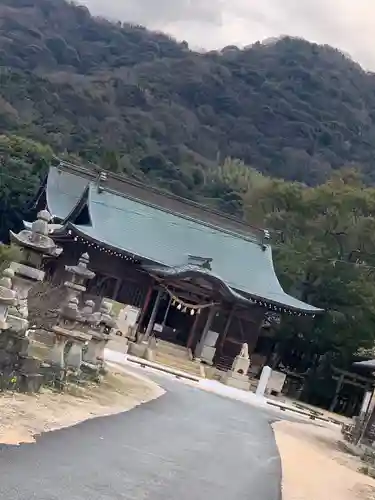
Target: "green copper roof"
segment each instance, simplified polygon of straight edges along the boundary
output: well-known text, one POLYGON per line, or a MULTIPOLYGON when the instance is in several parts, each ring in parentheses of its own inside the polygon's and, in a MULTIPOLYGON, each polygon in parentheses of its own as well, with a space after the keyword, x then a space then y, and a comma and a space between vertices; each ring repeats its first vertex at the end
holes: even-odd
POLYGON ((62 220, 66 219, 79 202, 88 184, 88 180, 63 171, 55 167, 50 167, 46 189, 46 195, 48 208, 53 218, 61 219, 62 220))
POLYGON ((98 189, 95 183, 71 174, 62 173, 58 174, 51 169, 52 177, 49 187, 53 187, 47 198, 49 209, 61 218, 67 217, 80 202, 88 184, 87 206, 91 221, 90 225, 75 225, 70 222, 70 227, 75 228, 81 235, 138 257, 146 264, 157 264, 171 268, 180 268, 188 263, 189 256, 199 256, 211 259, 211 273, 233 290, 292 309, 313 313, 321 311, 290 296, 284 292, 276 276, 273 264, 271 247, 260 243, 258 239, 234 233, 143 202, 125 195, 98 189))

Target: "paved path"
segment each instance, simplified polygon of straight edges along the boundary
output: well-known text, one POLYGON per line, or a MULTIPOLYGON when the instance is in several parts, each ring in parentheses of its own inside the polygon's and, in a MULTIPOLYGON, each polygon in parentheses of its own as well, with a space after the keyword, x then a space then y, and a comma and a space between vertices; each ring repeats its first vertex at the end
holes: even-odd
POLYGON ((127 499, 147 500, 280 500, 280 463, 271 428, 266 414, 243 403, 201 391, 164 378, 162 382, 168 392, 160 398, 124 414, 92 420, 74 427, 41 436, 35 444, 0 448, 0 497, 9 500, 121 500, 127 499))

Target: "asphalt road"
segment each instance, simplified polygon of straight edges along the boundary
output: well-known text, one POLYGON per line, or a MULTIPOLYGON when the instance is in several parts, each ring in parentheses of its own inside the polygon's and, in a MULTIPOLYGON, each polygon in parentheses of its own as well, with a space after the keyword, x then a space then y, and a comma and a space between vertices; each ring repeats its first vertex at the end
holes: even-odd
POLYGON ((0 448, 0 498, 8 500, 120 500, 129 499, 146 500, 280 500, 281 466, 268 415, 243 403, 200 391, 171 380, 164 379, 162 383, 168 391, 163 397, 123 414, 92 420, 71 428, 42 435, 35 444, 0 448))

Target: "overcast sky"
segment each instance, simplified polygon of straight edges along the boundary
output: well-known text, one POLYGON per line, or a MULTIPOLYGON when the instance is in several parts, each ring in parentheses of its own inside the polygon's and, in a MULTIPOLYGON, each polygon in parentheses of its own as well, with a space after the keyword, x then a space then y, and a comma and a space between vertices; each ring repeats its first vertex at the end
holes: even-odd
POLYGON ((282 35, 300 36, 312 41, 330 44, 348 53, 367 69, 375 70, 375 0, 79 0, 88 6, 93 14, 98 14, 113 19, 142 24, 149 28, 164 31, 181 40, 187 40, 192 48, 212 49, 234 44, 242 46, 267 38, 282 35))

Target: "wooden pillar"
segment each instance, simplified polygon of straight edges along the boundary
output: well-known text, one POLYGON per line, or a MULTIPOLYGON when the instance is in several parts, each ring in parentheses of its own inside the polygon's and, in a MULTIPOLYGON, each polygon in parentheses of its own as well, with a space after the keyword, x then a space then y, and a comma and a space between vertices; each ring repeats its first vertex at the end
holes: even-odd
POLYGON ((169 312, 172 304, 172 300, 173 300, 171 296, 170 295, 169 300, 165 313, 162 324, 163 329, 165 327, 169 312))
POLYGON ((122 283, 122 282, 121 278, 117 278, 116 281, 116 282, 112 296, 112 300, 117 301, 118 296, 122 283))
POLYGON ((196 314, 195 319, 194 321, 188 337, 187 344, 187 348, 191 349, 193 345, 194 340, 198 324, 200 319, 200 315, 198 314, 196 314))
POLYGON ((223 349, 229 330, 235 311, 235 305, 233 305, 230 311, 225 325, 224 330, 220 336, 219 337, 217 344, 217 349, 216 351, 217 355, 221 355, 223 350, 223 349))
POLYGON ((254 329, 254 339, 252 334, 252 342, 251 346, 248 342, 250 356, 252 354, 256 348, 261 332, 262 332, 263 324, 265 316, 265 311, 260 310, 259 313, 259 317, 257 313, 254 313, 254 323, 253 321, 254 329))
POLYGON ((137 334, 139 331, 140 325, 141 325, 143 321, 147 311, 152 295, 153 289, 153 285, 150 285, 146 295, 144 303, 142 308, 137 319, 137 334))
POLYGON ((337 382, 335 394, 329 409, 330 412, 334 412, 335 407, 336 407, 341 389, 343 385, 344 381, 345 374, 341 374, 337 382))
POLYGON ((145 334, 145 340, 147 340, 151 333, 152 333, 156 317, 161 299, 163 294, 163 290, 159 288, 157 295, 151 315, 145 334))

